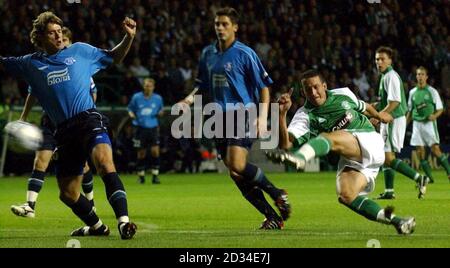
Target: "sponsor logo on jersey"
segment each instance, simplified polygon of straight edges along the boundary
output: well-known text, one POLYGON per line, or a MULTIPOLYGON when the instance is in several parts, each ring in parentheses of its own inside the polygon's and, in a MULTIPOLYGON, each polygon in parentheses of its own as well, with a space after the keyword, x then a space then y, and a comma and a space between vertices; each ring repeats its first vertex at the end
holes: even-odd
POLYGON ((219 88, 224 87, 229 88, 229 85, 227 79, 225 75, 213 74, 212 81, 213 87, 215 88, 219 88))
POLYGON ((427 103, 421 103, 417 105, 417 110, 419 110, 427 108, 427 103))
POLYGON ((350 111, 346 111, 346 112, 343 118, 338 121, 336 125, 332 128, 332 132, 333 131, 344 129, 353 121, 353 115, 350 111))
POLYGON ((145 116, 147 115, 151 115, 153 110, 154 109, 148 108, 144 108, 143 110, 142 108, 141 115, 145 116))
POLYGON ((65 68, 65 69, 48 73, 47 78, 48 84, 49 86, 53 85, 70 80, 70 76, 68 70, 68 68, 65 68))

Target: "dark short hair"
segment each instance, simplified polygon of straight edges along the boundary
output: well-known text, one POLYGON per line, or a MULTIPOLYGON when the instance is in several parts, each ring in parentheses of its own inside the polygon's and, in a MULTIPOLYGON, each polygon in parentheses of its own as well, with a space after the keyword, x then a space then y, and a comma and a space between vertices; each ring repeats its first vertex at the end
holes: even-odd
POLYGON ((72 40, 72 33, 70 29, 69 28, 64 26, 63 28, 62 26, 62 32, 63 36, 66 36, 72 43, 73 38, 72 40))
POLYGON ((395 53, 393 49, 389 47, 385 46, 383 46, 379 47, 376 51, 376 53, 384 53, 389 56, 390 59, 394 59, 395 53))
POLYGON ((62 28, 63 24, 63 21, 53 13, 49 11, 39 14, 38 16, 33 22, 33 28, 30 34, 30 39, 32 44, 39 48, 42 48, 40 39, 44 34, 46 30, 47 25, 50 23, 59 24, 62 28))
POLYGON ((321 82, 325 82, 325 80, 323 76, 318 70, 314 69, 310 69, 301 74, 301 81, 303 86, 303 82, 307 79, 318 76, 320 78, 321 82))
POLYGON ((225 7, 217 10, 215 14, 216 17, 221 16, 226 16, 230 18, 230 19, 233 24, 238 24, 239 22, 239 14, 234 8, 230 7, 225 7))

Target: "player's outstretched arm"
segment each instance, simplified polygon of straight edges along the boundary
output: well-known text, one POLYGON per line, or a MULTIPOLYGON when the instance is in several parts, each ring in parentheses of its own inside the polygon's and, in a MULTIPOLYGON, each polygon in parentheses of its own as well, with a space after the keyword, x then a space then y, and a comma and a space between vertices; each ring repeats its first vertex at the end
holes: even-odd
POLYGON ((121 63, 127 54, 130 48, 135 36, 136 32, 136 22, 132 19, 128 17, 126 17, 123 22, 123 27, 126 33, 126 34, 123 40, 115 47, 111 50, 111 54, 113 58, 115 64, 117 64, 121 63))
POLYGON ((28 94, 26 98, 24 106, 19 120, 24 121, 26 121, 29 113, 31 109, 35 103, 36 102, 36 98, 30 94, 28 94))

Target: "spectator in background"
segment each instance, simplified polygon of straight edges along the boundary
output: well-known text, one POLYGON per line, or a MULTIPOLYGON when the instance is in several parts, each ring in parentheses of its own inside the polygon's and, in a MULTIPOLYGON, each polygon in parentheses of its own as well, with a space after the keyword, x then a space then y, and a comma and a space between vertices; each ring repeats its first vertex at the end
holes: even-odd
POLYGON ((267 60, 269 51, 271 50, 272 46, 268 43, 266 34, 262 34, 261 37, 260 41, 257 42, 255 46, 255 50, 260 57, 263 62, 264 62, 267 60))
POLYGON ((357 86, 359 90, 359 94, 361 98, 365 101, 369 101, 370 100, 368 91, 369 91, 370 86, 366 76, 364 72, 361 71, 359 67, 356 67, 354 75, 354 79, 353 77, 352 82, 355 86, 357 86))
MULTIPOLYGON (((338 78, 344 71, 349 73, 352 80, 357 77, 352 72, 359 62, 361 72, 366 74, 370 87, 377 88, 377 79, 371 79, 371 67, 374 56, 374 50, 381 45, 385 45, 387 40, 395 45, 401 54, 404 69, 410 71, 413 64, 429 66, 430 72, 437 73, 435 84, 439 85, 449 77, 448 73, 441 72, 449 61, 450 38, 448 32, 448 21, 449 7, 444 0, 433 1, 425 5, 417 1, 413 3, 406 1, 384 1, 376 5, 355 1, 343 1, 337 4, 314 1, 315 5, 299 1, 287 0, 279 5, 271 1, 248 0, 244 4, 233 1, 247 16, 242 22, 239 39, 248 39, 249 45, 255 47, 256 51, 269 73, 278 72, 283 75, 290 58, 296 62, 295 71, 305 71, 301 64, 316 65, 322 70, 332 71, 338 78), (404 38, 393 38, 400 33, 404 38)), ((165 1, 127 1, 123 6, 116 8, 109 7, 114 1, 110 0, 98 1, 89 1, 88 9, 85 5, 65 5, 63 1, 45 1, 46 5, 32 4, 23 5, 23 1, 7 0, 0 7, 0 14, 3 18, 0 29, 0 33, 3 38, 0 47, 0 53, 18 55, 31 51, 32 47, 25 37, 30 26, 27 22, 29 14, 37 14, 44 10, 51 9, 61 14, 64 21, 72 26, 76 39, 89 42, 98 47, 111 48, 121 41, 121 31, 117 26, 119 15, 125 12, 133 13, 139 26, 146 31, 138 35, 130 52, 130 56, 120 69, 122 73, 113 73, 113 69, 107 70, 108 75, 123 78, 133 65, 145 67, 157 79, 158 87, 166 103, 170 104, 177 101, 176 97, 171 95, 171 84, 166 73, 170 72, 170 58, 197 61, 200 56, 201 49, 215 37, 210 27, 201 27, 207 24, 218 4, 212 0, 206 0, 197 5, 188 1, 184 7, 173 0, 165 1), (133 58, 139 58, 142 62, 137 65, 133 63, 133 58), (156 75, 161 69, 163 74, 156 75)), ((108 104, 126 104, 134 92, 124 89, 125 82, 103 76, 96 78, 104 101, 108 104), (112 97, 115 90, 123 92, 121 98, 112 97)), ((25 92, 26 88, 19 83, 19 92, 25 92)), ((330 82, 329 77, 324 77, 330 82)), ((411 73, 415 76, 415 70, 411 73)))
POLYGON ((139 57, 134 57, 131 65, 129 69, 133 75, 134 77, 138 78, 139 81, 142 85, 145 77, 147 77, 150 75, 150 71, 145 67, 141 64, 141 61, 139 57))
POLYGON ((2 79, 1 82, 1 92, 3 99, 2 98, 4 104, 17 104, 21 102, 22 97, 20 93, 17 80, 12 77, 8 75, 2 79))
POLYGON ((194 68, 192 65, 192 60, 188 58, 187 58, 183 60, 183 65, 179 67, 179 71, 180 71, 184 82, 188 81, 189 80, 192 78, 192 73, 194 68))

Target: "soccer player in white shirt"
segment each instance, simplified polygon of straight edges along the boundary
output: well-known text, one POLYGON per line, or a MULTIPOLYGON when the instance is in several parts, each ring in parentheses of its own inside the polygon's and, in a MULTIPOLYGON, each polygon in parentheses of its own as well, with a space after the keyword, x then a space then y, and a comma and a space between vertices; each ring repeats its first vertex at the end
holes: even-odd
POLYGON ((379 86, 379 93, 380 101, 378 105, 378 110, 384 112, 391 114, 394 119, 391 123, 381 123, 380 128, 380 132, 384 139, 385 161, 384 165, 385 189, 384 193, 380 194, 379 199, 394 199, 394 183, 395 171, 399 172, 416 182, 419 192, 418 197, 422 198, 426 192, 426 188, 429 178, 420 174, 404 162, 396 157, 396 153, 400 153, 403 146, 406 129, 406 119, 407 105, 402 81, 399 75, 392 67, 392 63, 394 51, 388 47, 379 47, 376 52, 375 59, 377 68, 381 75, 379 86))

